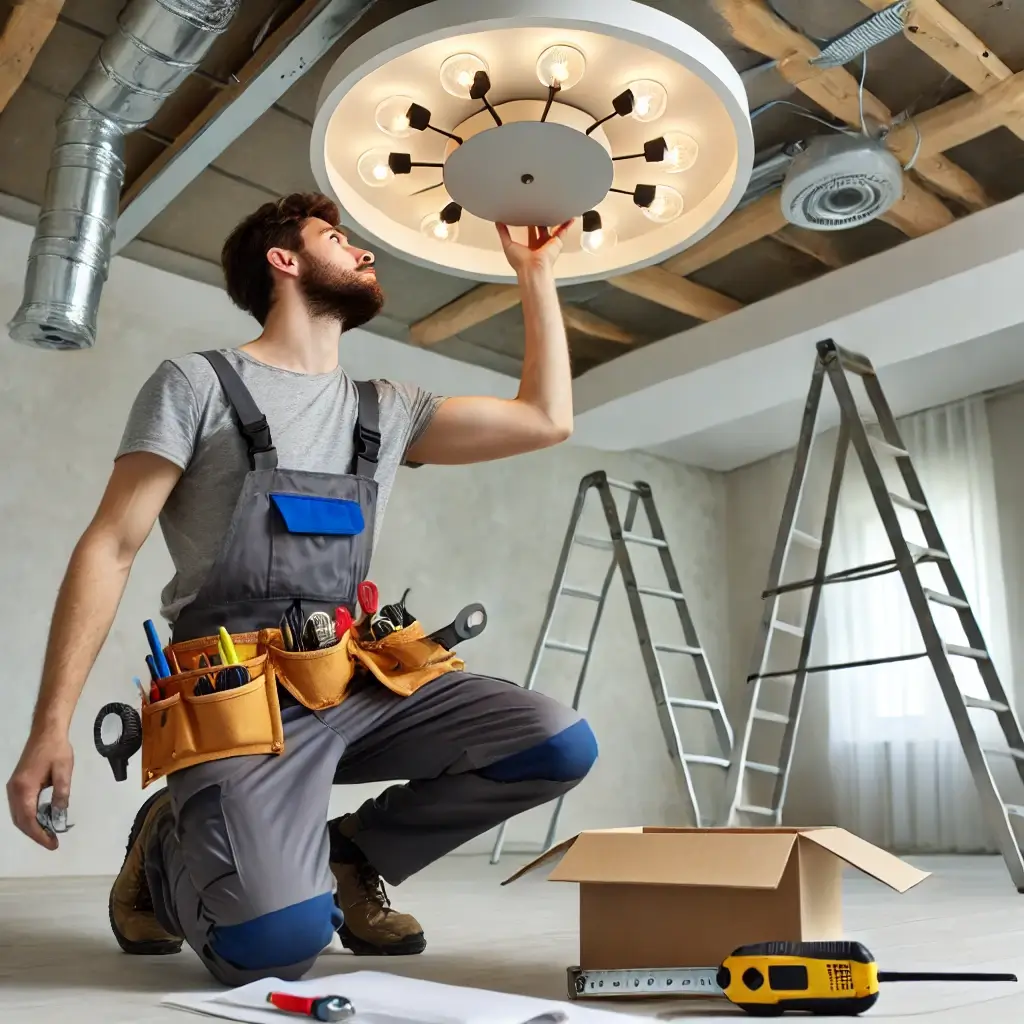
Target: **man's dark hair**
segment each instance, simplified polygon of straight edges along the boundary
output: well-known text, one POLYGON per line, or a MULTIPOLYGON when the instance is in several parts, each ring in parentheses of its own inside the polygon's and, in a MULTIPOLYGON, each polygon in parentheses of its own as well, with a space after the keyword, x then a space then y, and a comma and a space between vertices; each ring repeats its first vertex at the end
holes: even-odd
POLYGON ((279 247, 298 252, 304 248, 300 230, 307 219, 319 218, 335 226, 339 220, 338 207, 326 196, 314 193, 294 193, 274 202, 268 202, 244 219, 229 235, 222 248, 221 259, 228 294, 234 304, 252 315, 264 327, 273 299, 273 276, 266 254, 272 248, 279 247))

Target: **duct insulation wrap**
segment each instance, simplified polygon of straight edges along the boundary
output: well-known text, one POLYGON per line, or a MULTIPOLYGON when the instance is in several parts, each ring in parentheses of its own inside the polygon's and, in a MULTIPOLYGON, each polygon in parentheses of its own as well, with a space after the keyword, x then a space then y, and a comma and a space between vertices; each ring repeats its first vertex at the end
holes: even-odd
POLYGON ((130 0, 119 16, 117 28, 101 45, 98 54, 71 94, 58 122, 44 195, 28 260, 22 303, 8 326, 11 339, 41 348, 61 350, 91 348, 95 343, 98 308, 109 267, 124 176, 124 134, 147 125, 166 99, 200 63, 236 13, 240 0, 130 0))

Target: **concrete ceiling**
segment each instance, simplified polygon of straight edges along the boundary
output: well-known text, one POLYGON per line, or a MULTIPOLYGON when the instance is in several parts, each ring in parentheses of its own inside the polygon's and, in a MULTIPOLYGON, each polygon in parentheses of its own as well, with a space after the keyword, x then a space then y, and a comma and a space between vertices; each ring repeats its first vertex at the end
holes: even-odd
MULTIPOLYGON (((308 161, 309 133, 320 83, 334 59, 350 41, 382 19, 415 5, 415 0, 388 0, 380 3, 157 216, 122 254, 219 284, 217 261, 223 237, 242 216, 272 195, 315 188, 308 161)), ((64 99, 113 25, 123 0, 66 0, 57 23, 22 84, 0 115, 0 192, 33 205, 41 201, 55 120, 64 99)), ((194 76, 164 107, 147 129, 130 138, 128 187, 214 97, 251 56, 261 34, 280 26, 299 5, 298 0, 247 0, 235 22, 204 64, 202 76, 194 76)), ((564 300, 625 328, 636 340, 630 347, 571 330, 574 371, 578 376, 642 347, 696 328, 699 320, 603 283, 565 290, 564 300)), ((767 236, 697 270, 689 279, 745 303, 753 303, 829 274, 826 264, 767 236)), ((967 88, 901 36, 871 50, 866 86, 892 111, 921 111, 965 92, 967 88)), ((385 254, 379 258, 380 277, 388 295, 387 315, 373 325, 374 331, 407 341, 408 327, 471 289, 471 282, 418 268, 385 254)), ((948 153, 999 203, 1024 190, 1024 141, 1001 127, 948 153)), ((507 373, 516 373, 522 354, 522 325, 518 308, 465 329, 435 345, 437 353, 507 373)), ((1024 66, 1024 5, 946 0, 945 7, 983 38, 998 43, 999 56, 1014 70, 1024 66)), ((869 13, 860 0, 775 0, 775 11, 809 37, 823 40, 847 28, 869 13)), ((719 44, 738 68, 745 71, 763 62, 763 56, 737 44, 709 0, 652 0, 651 5, 688 21, 719 44)), ((853 263, 905 243, 905 235, 881 221, 829 238, 842 263, 853 263)), ((826 129, 785 107, 776 107, 755 120, 757 144, 761 153, 826 129)), ((825 115, 770 68, 747 78, 751 107, 783 96, 825 115)), ((943 200, 958 217, 966 211, 950 200, 943 200)), ((10 6, 0 0, 0 21, 10 6)))
MULTIPOLYGON (((998 390, 1024 382, 1024 323, 883 368, 877 373, 892 412, 898 417, 981 393, 998 390)), ((686 464, 719 471, 729 471, 793 448, 799 435, 804 408, 804 400, 797 398, 651 448, 649 453, 686 464)), ((833 394, 826 386, 819 415, 819 427, 824 430, 839 423, 839 409, 833 394)), ((809 388, 814 358, 812 349, 808 350, 805 385, 809 388)))

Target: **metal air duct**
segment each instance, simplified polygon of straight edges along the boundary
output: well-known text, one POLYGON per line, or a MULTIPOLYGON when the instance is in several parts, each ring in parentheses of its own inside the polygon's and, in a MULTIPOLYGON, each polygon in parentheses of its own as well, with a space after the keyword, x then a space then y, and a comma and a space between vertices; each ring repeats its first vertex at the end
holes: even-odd
POLYGON ((62 350, 89 348, 95 344, 97 311, 108 270, 125 168, 123 156, 125 134, 147 125, 166 99, 199 64, 238 10, 241 0, 130 0, 118 17, 117 29, 103 42, 96 57, 72 92, 58 121, 44 198, 28 260, 23 301, 8 326, 11 339, 42 348, 62 350))

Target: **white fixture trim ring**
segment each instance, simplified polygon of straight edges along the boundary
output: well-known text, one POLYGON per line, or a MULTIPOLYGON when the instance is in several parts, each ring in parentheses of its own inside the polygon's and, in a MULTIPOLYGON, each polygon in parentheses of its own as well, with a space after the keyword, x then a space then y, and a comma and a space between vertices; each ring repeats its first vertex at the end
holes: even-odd
POLYGON ((480 281, 514 281, 492 221, 503 218, 520 238, 533 218, 552 226, 562 219, 575 219, 556 269, 560 285, 598 280, 660 262, 705 237, 735 209, 748 183, 754 152, 746 95, 739 75, 720 49, 686 23, 632 0, 436 0, 386 21, 351 44, 328 73, 321 90, 311 140, 311 165, 319 188, 338 202, 344 222, 373 245, 421 266, 480 281))

